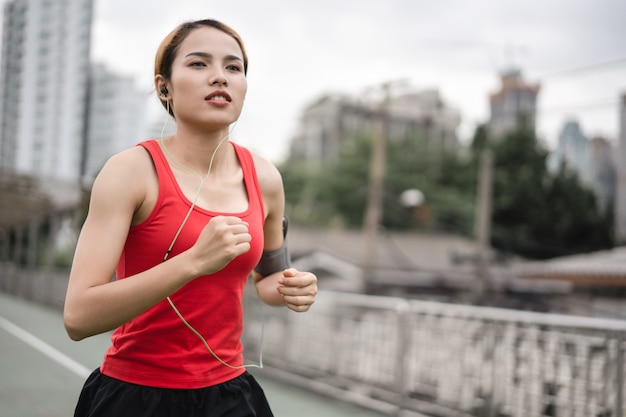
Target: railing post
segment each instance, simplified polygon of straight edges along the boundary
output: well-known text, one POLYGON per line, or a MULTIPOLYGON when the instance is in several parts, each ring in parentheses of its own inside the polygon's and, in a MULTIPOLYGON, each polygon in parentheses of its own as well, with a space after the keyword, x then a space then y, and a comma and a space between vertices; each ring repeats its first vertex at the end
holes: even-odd
POLYGON ((593 359, 593 346, 588 342, 584 344, 585 354, 585 410, 585 415, 590 415, 591 407, 592 388, 591 385, 591 362, 593 359))
POLYGON ((399 304, 396 310, 397 314, 398 345, 397 343, 395 378, 396 385, 395 390, 398 395, 398 403, 397 415, 400 416, 406 407, 407 393, 406 361, 410 336, 408 319, 409 315, 409 303, 405 301, 399 304))
POLYGON ((486 327, 491 337, 490 337, 492 357, 491 378, 491 394, 487 398, 487 417, 494 417, 496 412, 496 399, 498 388, 497 380, 498 370, 501 364, 497 362, 499 358, 497 345, 499 325, 496 321, 486 321, 487 326, 486 327))
POLYGON ((624 354, 623 347, 624 335, 622 331, 616 332, 617 351, 616 353, 617 357, 615 370, 616 376, 616 393, 615 416, 623 416, 623 400, 624 378, 624 354))

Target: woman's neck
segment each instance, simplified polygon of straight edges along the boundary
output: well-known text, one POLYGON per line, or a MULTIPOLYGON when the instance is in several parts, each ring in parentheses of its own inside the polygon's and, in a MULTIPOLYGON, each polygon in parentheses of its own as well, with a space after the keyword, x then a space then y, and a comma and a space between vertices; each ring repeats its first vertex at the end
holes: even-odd
POLYGON ((176 163, 180 164, 200 175, 206 173, 210 164, 214 170, 221 165, 229 149, 225 144, 229 139, 229 128, 217 131, 205 133, 191 132, 178 129, 175 135, 164 139, 163 142, 169 157, 174 159, 176 163))

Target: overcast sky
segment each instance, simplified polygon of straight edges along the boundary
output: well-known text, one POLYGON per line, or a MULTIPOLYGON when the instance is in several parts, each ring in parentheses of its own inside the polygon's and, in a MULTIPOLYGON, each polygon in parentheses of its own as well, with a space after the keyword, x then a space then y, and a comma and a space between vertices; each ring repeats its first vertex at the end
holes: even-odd
MULTIPOLYGON (((615 141, 618 134, 618 98, 626 89, 626 0, 532 0, 518 1, 488 0, 324 0, 306 1, 272 0, 257 1, 167 0, 95 0, 92 57, 118 71, 134 75, 140 88, 146 91, 152 90, 153 56, 162 38, 180 22, 191 19, 214 18, 229 24, 242 35, 250 57, 248 96, 244 111, 234 133, 234 139, 276 162, 283 157, 294 134, 303 108, 325 92, 361 93, 368 87, 391 80, 408 78, 417 89, 438 88, 446 102, 460 110, 463 121, 458 135, 466 142, 477 124, 488 120, 488 94, 499 88, 499 71, 511 64, 519 65, 529 82, 540 82, 538 132, 553 147, 563 122, 575 116, 588 136, 603 135, 615 141), (561 72, 608 62, 614 63, 571 72, 561 72)), ((147 100, 157 104, 157 98, 152 94, 147 100)))

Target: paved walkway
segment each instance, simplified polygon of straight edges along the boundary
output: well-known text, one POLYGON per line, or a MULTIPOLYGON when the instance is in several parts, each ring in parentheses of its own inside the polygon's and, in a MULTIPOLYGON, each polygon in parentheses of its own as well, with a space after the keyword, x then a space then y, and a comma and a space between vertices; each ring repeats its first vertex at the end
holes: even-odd
MULTIPOLYGON (((72 417, 77 396, 87 375, 98 366, 109 343, 108 334, 95 336, 79 342, 73 342, 67 336, 63 327, 61 312, 57 309, 43 306, 0 292, 0 416, 23 417, 72 417)), ((294 387, 271 379, 263 375, 263 370, 253 372, 263 387, 277 417, 341 417, 348 416, 371 417, 385 417, 380 414, 294 387)))

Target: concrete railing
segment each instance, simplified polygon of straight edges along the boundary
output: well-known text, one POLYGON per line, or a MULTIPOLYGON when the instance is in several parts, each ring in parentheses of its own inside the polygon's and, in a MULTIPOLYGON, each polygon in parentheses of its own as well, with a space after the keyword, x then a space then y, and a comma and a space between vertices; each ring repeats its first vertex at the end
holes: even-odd
MULTIPOLYGON (((626 321, 598 319, 469 306, 334 292, 320 292, 317 302, 309 312, 300 315, 286 309, 263 306, 249 287, 244 304, 246 319, 244 339, 247 363, 258 362, 261 342, 266 372, 339 398, 374 408, 391 415, 451 417, 532 417, 555 416, 591 417, 623 417, 626 411, 624 394, 626 321)), ((14 269, 0 264, 0 290, 61 307, 67 283, 67 271, 41 273, 14 269)))
POLYGON ((264 307, 261 315, 259 304, 250 296, 247 301, 246 345, 248 361, 257 356, 263 327, 265 332, 263 355, 266 368, 279 369, 282 377, 315 388, 336 387, 335 394, 394 415, 522 417, 563 416, 585 417, 600 416, 624 416, 624 355, 626 322, 620 321, 537 313, 342 293, 320 292, 318 301, 308 313, 302 314, 264 307))
POLYGON ((10 263, 0 264, 0 291, 20 296, 26 299, 32 300, 44 304, 62 308, 65 297, 69 276, 69 270, 30 270, 17 268, 10 263))

